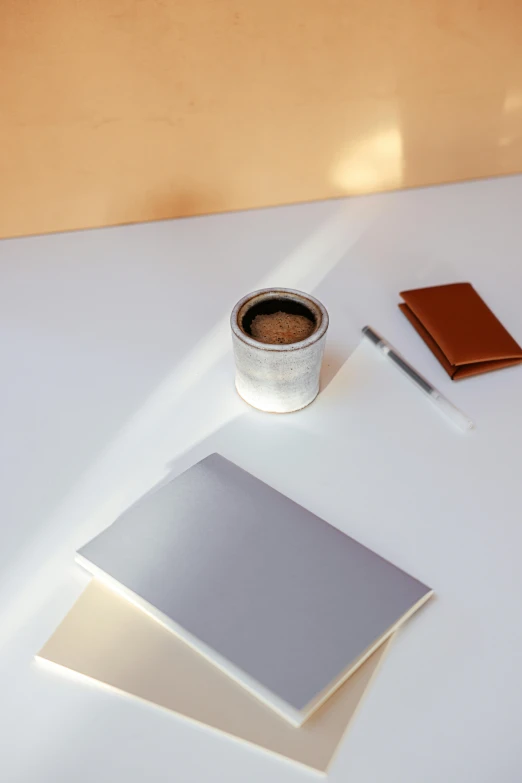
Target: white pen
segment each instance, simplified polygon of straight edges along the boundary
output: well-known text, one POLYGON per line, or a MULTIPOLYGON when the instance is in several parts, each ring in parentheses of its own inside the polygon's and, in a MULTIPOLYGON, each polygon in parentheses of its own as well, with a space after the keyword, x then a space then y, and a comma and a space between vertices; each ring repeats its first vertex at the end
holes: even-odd
POLYGON ((455 406, 443 395, 425 378, 414 369, 384 338, 369 326, 365 326, 362 330, 363 334, 386 356, 413 382, 428 396, 432 403, 458 427, 462 431, 468 431, 474 427, 474 422, 455 406))

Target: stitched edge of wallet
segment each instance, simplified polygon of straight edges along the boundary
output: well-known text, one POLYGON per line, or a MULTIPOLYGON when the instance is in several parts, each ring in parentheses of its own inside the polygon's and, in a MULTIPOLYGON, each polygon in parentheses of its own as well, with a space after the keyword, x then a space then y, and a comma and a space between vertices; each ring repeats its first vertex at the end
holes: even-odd
POLYGON ((428 331, 406 303, 399 303, 399 308, 429 348, 451 378, 454 379, 457 368, 451 363, 428 331))
POLYGON ((442 350, 428 331, 406 303, 399 303, 399 308, 435 356, 452 380, 456 381, 465 378, 517 365, 522 363, 522 358, 511 358, 505 359, 489 360, 456 366, 451 364, 442 350))

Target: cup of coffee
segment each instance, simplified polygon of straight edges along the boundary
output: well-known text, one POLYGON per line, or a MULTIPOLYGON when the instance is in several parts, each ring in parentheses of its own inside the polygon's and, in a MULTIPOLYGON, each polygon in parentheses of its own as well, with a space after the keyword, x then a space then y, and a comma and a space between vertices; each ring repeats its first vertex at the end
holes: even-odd
POLYGON ((319 378, 329 319, 325 308, 316 298, 297 290, 282 288, 271 288, 256 291, 245 296, 235 306, 231 315, 231 326, 236 369, 236 388, 241 397, 252 406, 264 411, 281 413, 295 411, 305 407, 315 399, 319 390, 319 378))

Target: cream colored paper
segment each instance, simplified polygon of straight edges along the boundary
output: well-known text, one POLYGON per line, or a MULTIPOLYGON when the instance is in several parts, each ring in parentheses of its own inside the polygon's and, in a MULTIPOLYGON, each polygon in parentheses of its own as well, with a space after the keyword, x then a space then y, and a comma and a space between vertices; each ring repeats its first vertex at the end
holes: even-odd
POLYGON ((295 728, 256 699, 159 623, 97 581, 93 579, 63 621, 39 653, 37 658, 70 670, 90 679, 172 711, 181 716, 317 770, 325 772, 343 735, 355 712, 390 642, 384 643, 320 709, 300 728, 295 728))

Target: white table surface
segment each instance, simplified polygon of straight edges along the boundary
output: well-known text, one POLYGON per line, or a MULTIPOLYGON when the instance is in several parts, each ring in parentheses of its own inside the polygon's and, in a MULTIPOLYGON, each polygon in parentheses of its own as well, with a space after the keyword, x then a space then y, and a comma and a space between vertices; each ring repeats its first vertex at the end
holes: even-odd
POLYGON ((482 182, 234 214, 0 242, 1 411, 0 580, 0 781, 8 783, 113 783, 168 781, 276 783, 318 779, 313 773, 184 722, 154 708, 38 668, 32 658, 78 596, 88 579, 73 562, 73 552, 169 470, 178 471, 215 449, 435 587, 437 596, 398 636, 330 771, 332 783, 516 782, 522 778, 522 529, 520 472, 522 448, 522 366, 453 384, 397 309, 400 289, 470 279, 514 336, 522 341, 522 176, 482 182), (315 293, 329 308, 331 323, 324 372, 325 390, 316 403, 300 413, 278 417, 253 411, 235 395, 227 314, 246 291, 270 285, 292 286, 315 293), (349 360, 365 322, 377 328, 478 424, 471 436, 460 435, 386 362, 364 348, 349 360))

